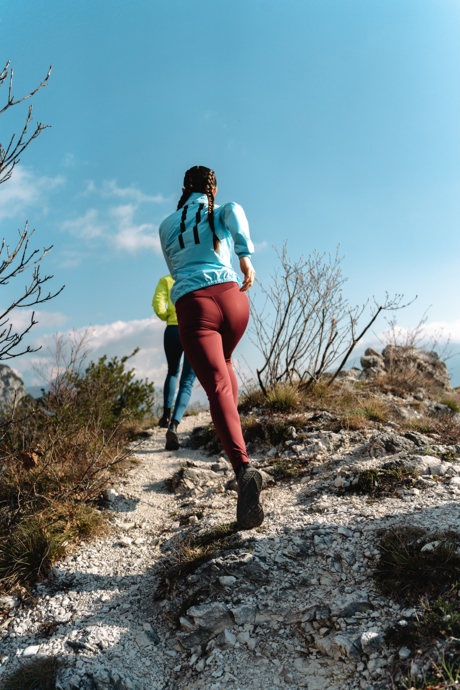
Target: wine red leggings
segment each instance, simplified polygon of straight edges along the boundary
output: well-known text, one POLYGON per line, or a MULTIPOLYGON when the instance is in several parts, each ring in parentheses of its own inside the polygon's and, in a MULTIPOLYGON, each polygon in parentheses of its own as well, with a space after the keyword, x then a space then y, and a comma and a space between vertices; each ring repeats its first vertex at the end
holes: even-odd
POLYGON ((247 295, 241 292, 237 283, 231 282, 211 286, 188 293, 179 299, 176 304, 180 338, 185 353, 199 381, 207 393, 212 419, 220 439, 234 470, 243 462, 248 462, 248 458, 237 407, 238 397, 238 384, 232 367, 231 356, 246 329, 249 317, 249 305, 247 295))

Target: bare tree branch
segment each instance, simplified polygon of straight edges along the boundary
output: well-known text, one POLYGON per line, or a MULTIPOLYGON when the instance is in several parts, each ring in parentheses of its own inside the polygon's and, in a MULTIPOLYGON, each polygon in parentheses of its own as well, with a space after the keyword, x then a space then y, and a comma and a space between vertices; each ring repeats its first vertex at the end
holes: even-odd
MULTIPOLYGON (((10 313, 17 308, 30 308, 54 299, 66 286, 54 293, 44 290, 44 285, 54 276, 50 275, 40 276, 40 262, 52 250, 52 246, 41 250, 29 250, 29 242, 35 231, 29 231, 27 221, 24 230, 18 230, 19 237, 15 246, 11 251, 4 238, 0 248, 0 286, 6 285, 25 271, 32 269, 32 274, 21 295, 12 302, 0 315, 0 360, 9 359, 28 353, 37 352, 40 348, 33 348, 28 345, 25 349, 17 350, 23 339, 37 322, 33 310, 29 325, 20 332, 14 332, 14 325, 10 323, 10 313)), ((38 123, 34 132, 29 137, 28 128, 32 118, 32 105, 30 105, 26 122, 19 139, 15 142, 15 135, 12 136, 6 149, 0 143, 0 184, 10 179, 23 151, 48 126, 38 123)), ((37 88, 24 97, 16 99, 12 92, 13 72, 9 61, 0 73, 0 88, 9 79, 9 86, 7 103, 0 111, 0 115, 10 108, 33 96, 48 82, 52 67, 50 67, 46 77, 37 88)))
MULTIPOLYGON (((14 168, 20 160, 20 156, 30 143, 40 135, 43 130, 50 126, 38 122, 34 132, 28 137, 28 128, 32 120, 32 104, 29 108, 25 124, 19 139, 15 142, 16 135, 13 134, 6 148, 0 144, 0 184, 10 179, 14 168)), ((35 95, 42 87, 46 86, 52 69, 52 64, 50 67, 46 77, 37 88, 27 95, 17 100, 12 93, 13 75, 13 68, 10 69, 10 62, 8 61, 6 65, 0 73, 0 88, 9 77, 9 88, 7 102, 5 106, 0 110, 0 115, 10 108, 35 95)))
POLYGON ((6 105, 0 111, 0 115, 10 107, 18 104, 36 94, 42 87, 46 85, 51 73, 52 65, 50 65, 46 78, 41 82, 37 88, 27 95, 18 100, 17 101, 12 93, 13 73, 14 71, 12 66, 10 70, 10 61, 7 61, 6 65, 0 73, 0 88, 8 77, 8 73, 10 75, 8 99, 6 105))

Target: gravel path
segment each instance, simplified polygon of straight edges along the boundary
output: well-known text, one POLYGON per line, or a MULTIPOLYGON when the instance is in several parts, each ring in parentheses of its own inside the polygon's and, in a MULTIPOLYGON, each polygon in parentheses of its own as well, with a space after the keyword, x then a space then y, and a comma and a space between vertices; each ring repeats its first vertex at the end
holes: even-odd
MULTIPOLYGON (((299 441, 294 429, 286 446, 270 452, 309 459, 312 471, 300 480, 274 484, 266 448, 251 459, 263 469, 267 487, 263 494, 266 519, 261 529, 235 534, 232 550, 217 553, 162 600, 155 601, 159 562, 173 552, 177 541, 187 531, 204 535, 214 526, 235 520, 236 493, 225 488, 232 475, 227 462, 184 447, 173 453, 164 451, 164 430, 157 429, 133 451, 136 463, 114 487, 117 494, 108 505, 113 526, 109 534, 81 547, 54 569, 53 578, 37 588, 38 606, 18 610, 11 599, 10 624, 2 632, 2 672, 10 671, 27 656, 55 655, 66 661, 57 686, 58 690, 268 690, 279 687, 301 687, 310 690, 382 690, 390 687, 387 674, 396 653, 386 648, 381 634, 390 623, 413 616, 415 610, 404 610, 381 595, 373 586, 372 569, 377 552, 376 532, 383 527, 412 524, 435 529, 460 528, 458 462, 445 463, 428 455, 422 435, 407 439, 388 426, 377 432, 304 433, 299 441), (418 486, 395 497, 372 502, 366 497, 339 493, 363 469, 406 457, 425 475, 418 486), (170 493, 167 482, 184 464, 177 494, 170 493), (447 477, 443 484, 430 480, 430 467, 447 477), (179 630, 175 623, 183 601, 179 630)), ((184 442, 192 428, 210 421, 207 412, 183 420, 179 435, 184 442)), ((447 447, 433 449, 442 454, 447 447)))

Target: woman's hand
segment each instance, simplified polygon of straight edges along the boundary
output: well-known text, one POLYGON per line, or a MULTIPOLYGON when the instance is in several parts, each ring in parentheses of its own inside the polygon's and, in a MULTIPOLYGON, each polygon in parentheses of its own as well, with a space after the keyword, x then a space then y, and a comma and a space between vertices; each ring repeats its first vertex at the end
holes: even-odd
POLYGON ((241 293, 247 291, 253 284, 256 272, 253 267, 249 256, 240 258, 240 268, 244 276, 243 286, 240 289, 241 293))

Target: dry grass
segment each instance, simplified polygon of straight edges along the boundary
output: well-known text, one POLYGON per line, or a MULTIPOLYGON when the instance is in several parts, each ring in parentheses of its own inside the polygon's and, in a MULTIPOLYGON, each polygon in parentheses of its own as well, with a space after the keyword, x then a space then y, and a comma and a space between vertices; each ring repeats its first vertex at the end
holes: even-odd
POLYGON ((421 391, 433 398, 442 393, 441 387, 435 384, 432 378, 416 370, 408 368, 391 372, 387 372, 365 383, 370 391, 379 391, 392 394, 399 397, 403 397, 408 394, 413 394, 421 391))
POLYGON ((4 690, 55 690, 58 670, 58 660, 54 657, 46 657, 24 663, 20 668, 8 676, 0 686, 4 690))
POLYGON ((460 556, 457 552, 460 545, 460 535, 454 532, 447 532, 432 534, 420 528, 401 528, 382 533, 379 549, 380 558, 377 564, 374 578, 377 584, 384 593, 397 601, 416 602, 423 596, 436 599, 458 590, 460 583, 460 556), (437 547, 432 550, 422 551, 424 545, 438 541, 437 547))
POLYGON ((350 413, 345 413, 340 421, 339 427, 348 431, 358 431, 370 427, 368 422, 362 413, 358 412, 352 412, 350 413))
POLYGON ((246 414, 255 408, 264 408, 266 403, 266 399, 261 389, 257 387, 251 387, 246 389, 243 393, 240 393, 238 404, 238 411, 242 414, 246 414))
POLYGON ((447 414, 440 417, 422 417, 415 423, 407 423, 405 426, 406 429, 417 431, 433 438, 434 441, 445 445, 455 445, 460 444, 460 423, 451 414, 447 414))
POLYGON ((29 516, 0 537, 0 586, 7 590, 19 584, 29 587, 38 579, 44 576, 52 565, 67 552, 72 545, 83 539, 102 533, 106 527, 105 517, 93 506, 68 501, 61 505, 54 504, 42 512, 29 516))
POLYGON ((289 383, 281 384, 267 392, 267 408, 275 412, 288 413, 292 412, 298 405, 301 397, 297 386, 289 383))

